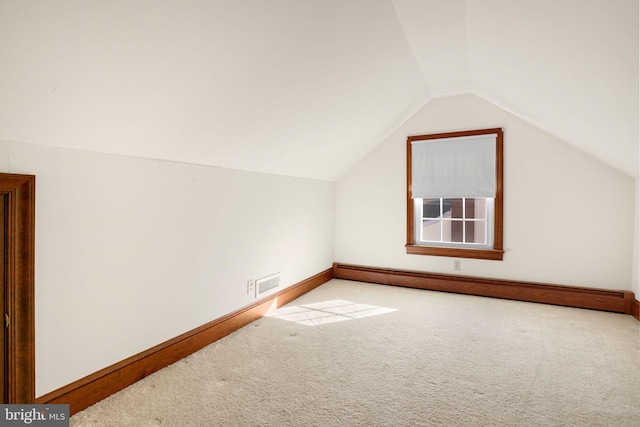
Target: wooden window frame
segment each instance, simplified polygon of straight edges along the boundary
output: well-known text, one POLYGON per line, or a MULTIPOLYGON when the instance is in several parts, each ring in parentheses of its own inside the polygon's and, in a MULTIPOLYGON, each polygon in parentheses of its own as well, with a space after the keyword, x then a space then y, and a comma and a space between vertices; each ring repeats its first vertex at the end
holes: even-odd
POLYGON ((469 258, 493 260, 502 260, 504 254, 503 241, 503 128, 482 129, 412 136, 407 137, 407 188, 406 192, 407 210, 407 242, 405 246, 407 254, 441 256, 460 258, 469 258), (496 195, 494 201, 493 249, 487 249, 432 246, 415 244, 414 215, 414 202, 412 196, 412 142, 417 141, 483 135, 496 134, 496 195))

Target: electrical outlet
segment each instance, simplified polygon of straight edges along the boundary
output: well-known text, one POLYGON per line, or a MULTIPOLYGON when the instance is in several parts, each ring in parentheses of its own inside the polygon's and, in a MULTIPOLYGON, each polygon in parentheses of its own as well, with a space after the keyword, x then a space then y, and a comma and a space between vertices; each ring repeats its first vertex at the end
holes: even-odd
POLYGON ((461 269, 461 260, 457 259, 454 259, 454 271, 460 271, 461 269))
POLYGON ((247 295, 255 295, 255 281, 253 280, 249 280, 247 283, 247 295))

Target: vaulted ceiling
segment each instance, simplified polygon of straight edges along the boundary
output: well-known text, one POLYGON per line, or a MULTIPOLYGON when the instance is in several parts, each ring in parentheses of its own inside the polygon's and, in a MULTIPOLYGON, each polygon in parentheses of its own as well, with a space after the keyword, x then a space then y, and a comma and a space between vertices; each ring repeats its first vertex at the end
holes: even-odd
POLYGON ((92 0, 23 1, 0 0, 0 140, 24 142, 330 180, 337 179, 429 100, 457 93, 471 92, 527 120, 631 176, 638 174, 638 2, 634 0, 375 0, 92 0))

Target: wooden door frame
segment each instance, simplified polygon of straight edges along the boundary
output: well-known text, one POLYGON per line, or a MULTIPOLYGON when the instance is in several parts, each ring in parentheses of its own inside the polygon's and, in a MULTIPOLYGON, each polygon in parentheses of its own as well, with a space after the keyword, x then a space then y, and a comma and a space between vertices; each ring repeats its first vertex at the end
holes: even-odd
POLYGON ((5 199, 5 237, 5 261, 6 309, 10 317, 10 324, 6 330, 7 342, 7 367, 5 373, 6 403, 33 403, 35 399, 35 311, 34 307, 35 261, 35 176, 0 173, 0 193, 5 199))

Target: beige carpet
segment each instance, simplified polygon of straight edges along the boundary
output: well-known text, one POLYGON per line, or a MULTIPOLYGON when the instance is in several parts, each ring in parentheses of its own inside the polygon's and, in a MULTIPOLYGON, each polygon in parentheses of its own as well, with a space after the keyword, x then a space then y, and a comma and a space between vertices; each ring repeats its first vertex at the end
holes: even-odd
POLYGON ((70 418, 72 426, 485 426, 640 426, 640 324, 632 316, 577 309, 383 286, 334 279, 279 310, 70 418))

